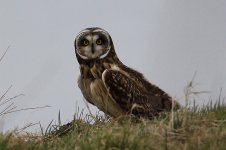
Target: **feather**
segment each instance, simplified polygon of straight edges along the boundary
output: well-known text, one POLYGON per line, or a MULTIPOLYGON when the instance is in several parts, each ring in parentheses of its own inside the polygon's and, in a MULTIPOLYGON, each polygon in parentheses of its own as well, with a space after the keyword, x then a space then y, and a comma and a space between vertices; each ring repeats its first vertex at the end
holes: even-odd
POLYGON ((154 116, 158 113, 163 111, 167 111, 171 110, 172 106, 172 100, 169 96, 156 86, 154 85, 148 85, 149 89, 146 88, 143 84, 139 83, 135 76, 131 78, 129 74, 125 74, 123 71, 111 69, 106 69, 103 74, 102 77, 104 84, 108 90, 109 94, 122 108, 127 109, 127 112, 132 112, 133 115, 140 116, 152 117, 154 116), (152 94, 154 93, 149 90, 160 91, 159 95, 158 93, 152 94))

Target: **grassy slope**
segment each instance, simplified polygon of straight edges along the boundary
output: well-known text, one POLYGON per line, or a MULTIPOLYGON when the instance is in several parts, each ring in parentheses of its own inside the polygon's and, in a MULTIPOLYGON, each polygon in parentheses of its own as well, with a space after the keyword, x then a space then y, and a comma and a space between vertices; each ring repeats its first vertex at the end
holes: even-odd
POLYGON ((103 119, 96 117, 94 124, 90 124, 84 119, 77 119, 71 124, 67 126, 58 126, 56 131, 47 130, 47 133, 41 136, 29 135, 18 137, 13 136, 12 134, 4 135, 0 135, 0 149, 54 149, 129 149, 202 149, 226 149, 226 105, 224 105, 219 103, 214 105, 203 108, 199 110, 194 110, 190 111, 184 110, 183 111, 166 114, 165 118, 150 120, 142 120, 138 123, 132 123, 129 117, 120 118, 116 120, 103 119))

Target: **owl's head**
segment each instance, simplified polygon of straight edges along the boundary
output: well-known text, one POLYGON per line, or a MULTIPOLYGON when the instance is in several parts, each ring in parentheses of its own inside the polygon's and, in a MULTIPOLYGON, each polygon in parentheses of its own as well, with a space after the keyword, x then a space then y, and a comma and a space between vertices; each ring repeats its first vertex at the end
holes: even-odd
POLYGON ((109 53, 111 49, 113 46, 111 38, 108 32, 103 29, 99 28, 87 28, 81 31, 80 31, 75 40, 74 47, 75 45, 75 50, 77 57, 79 57, 84 60, 88 60, 101 59, 105 58, 109 53))

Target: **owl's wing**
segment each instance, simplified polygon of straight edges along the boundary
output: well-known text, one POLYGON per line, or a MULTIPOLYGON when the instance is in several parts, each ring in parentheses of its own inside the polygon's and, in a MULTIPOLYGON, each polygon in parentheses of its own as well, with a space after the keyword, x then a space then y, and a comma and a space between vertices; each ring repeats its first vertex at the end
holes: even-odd
POLYGON ((160 112, 163 111, 167 111, 171 110, 172 106, 172 99, 164 92, 156 86, 154 85, 149 84, 149 88, 151 86, 152 89, 146 89, 143 85, 131 78, 120 70, 105 70, 102 76, 103 81, 111 97, 123 108, 135 115, 140 116, 152 117, 156 115, 160 112), (153 92, 148 90, 160 91, 162 92, 158 93, 153 94, 153 92))

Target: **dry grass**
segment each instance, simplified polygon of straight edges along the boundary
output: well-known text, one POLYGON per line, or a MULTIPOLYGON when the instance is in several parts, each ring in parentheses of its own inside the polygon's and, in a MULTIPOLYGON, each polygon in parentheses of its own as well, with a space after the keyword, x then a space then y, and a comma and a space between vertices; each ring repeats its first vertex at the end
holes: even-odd
MULTIPOLYGON (((23 108, 19 108, 15 105, 15 101, 19 99, 17 98, 25 95, 23 94, 19 94, 12 97, 7 97, 7 95, 12 88, 12 85, 11 85, 1 94, 0 92, 0 117, 1 117, 8 114, 22 111, 29 110, 38 109, 42 108, 51 107, 47 105, 46 106, 36 107, 23 108)), ((0 57, 0 65, 1 63, 9 50, 10 46, 3 52, 3 53, 0 57)), ((29 124, 28 128, 29 127, 33 125, 34 124, 29 124)), ((25 126, 24 128, 26 128, 25 126)))
POLYGON ((30 134, 15 136, 12 132, 4 135, 0 135, 0 149, 79 149, 225 149, 226 145, 226 106, 219 99, 216 104, 210 104, 210 105, 200 109, 185 109, 175 112, 167 113, 164 118, 156 118, 153 120, 146 120, 142 119, 134 121, 134 119, 128 116, 115 119, 98 115, 94 117, 86 116, 86 118, 75 118, 72 122, 65 125, 57 125, 51 126, 41 135, 34 135, 30 134))
MULTIPOLYGON (((194 90, 194 78, 185 89, 185 93, 186 107, 178 111, 166 113, 163 118, 156 118, 152 120, 136 119, 130 116, 121 117, 116 119, 109 118, 108 116, 104 116, 97 114, 96 116, 88 115, 83 115, 82 112, 77 112, 73 121, 65 125, 61 125, 60 112, 58 116, 58 125, 52 125, 52 121, 45 130, 41 127, 41 133, 37 135, 30 133, 26 133, 22 134, 17 130, 4 134, 0 134, 0 150, 25 150, 34 149, 47 150, 51 149, 58 150, 81 149, 91 149, 89 150, 98 149, 132 149, 137 150, 142 149, 166 149, 180 150, 183 149, 225 149, 226 145, 226 105, 223 98, 220 95, 215 104, 209 102, 209 105, 201 108, 195 106, 191 108, 187 108, 190 104, 190 96, 202 93, 194 90)), ((14 106, 13 100, 20 95, 7 99, 5 97, 11 87, 11 85, 3 94, 0 98, 0 106, 5 106, 2 108, 0 107, 0 115, 18 111, 14 106)), ((3 57, 1 57, 0 62, 1 62, 3 57)))

